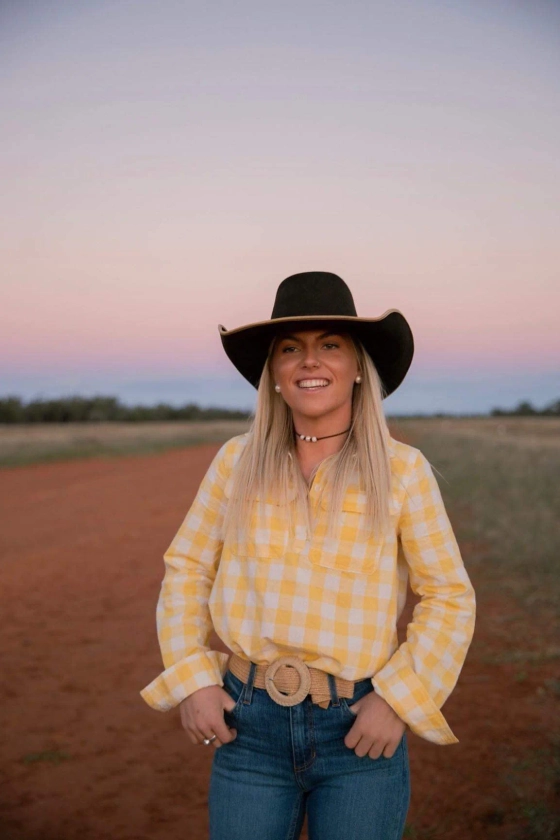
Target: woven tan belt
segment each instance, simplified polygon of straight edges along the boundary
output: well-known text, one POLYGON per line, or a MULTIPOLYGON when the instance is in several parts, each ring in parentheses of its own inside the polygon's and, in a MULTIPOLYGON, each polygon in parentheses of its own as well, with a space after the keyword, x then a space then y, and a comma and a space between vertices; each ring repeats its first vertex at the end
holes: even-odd
MULTIPOLYGON (((331 698, 327 672, 308 666, 298 656, 280 656, 270 664, 257 665, 253 685, 258 688, 265 688, 272 699, 281 706, 291 706, 300 702, 310 693, 314 703, 326 709, 331 698)), ((243 682, 247 683, 249 677, 251 662, 233 653, 228 662, 228 669, 243 682)), ((350 698, 354 695, 354 682, 340 677, 334 677, 338 696, 350 698)))

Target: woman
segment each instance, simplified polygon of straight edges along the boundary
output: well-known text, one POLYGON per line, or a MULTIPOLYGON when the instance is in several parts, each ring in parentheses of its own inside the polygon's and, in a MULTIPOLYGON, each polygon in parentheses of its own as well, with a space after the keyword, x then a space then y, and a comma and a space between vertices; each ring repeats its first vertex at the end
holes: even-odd
POLYGON ((399 840, 411 799, 406 728, 439 745, 458 742, 439 709, 457 682, 474 630, 475 597, 429 463, 419 450, 390 437, 381 402, 401 384, 412 361, 414 341, 403 314, 393 309, 378 318, 358 318, 351 293, 342 279, 330 273, 312 272, 290 276, 279 285, 271 320, 228 331, 220 327, 224 349, 236 367, 259 391, 251 432, 228 441, 217 454, 180 529, 165 556, 166 571, 158 606, 158 631, 165 669, 141 694, 152 707, 164 711, 180 704, 182 724, 193 742, 215 747, 209 793, 211 840, 296 840, 307 812, 310 840, 399 840), (407 579, 420 598, 408 627, 406 641, 398 647, 396 624, 405 603, 407 579), (233 654, 209 650, 212 625, 233 654))

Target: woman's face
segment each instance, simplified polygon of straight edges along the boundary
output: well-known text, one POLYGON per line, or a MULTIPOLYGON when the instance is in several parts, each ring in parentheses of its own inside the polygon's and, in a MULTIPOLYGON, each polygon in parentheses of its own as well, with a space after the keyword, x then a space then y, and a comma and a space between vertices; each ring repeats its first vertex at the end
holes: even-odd
POLYGON ((356 376, 359 372, 357 356, 350 336, 333 332, 331 328, 298 331, 280 335, 276 341, 271 362, 274 383, 280 385, 280 393, 292 410, 296 424, 299 417, 317 419, 331 414, 335 422, 339 415, 351 416, 352 394, 356 376))

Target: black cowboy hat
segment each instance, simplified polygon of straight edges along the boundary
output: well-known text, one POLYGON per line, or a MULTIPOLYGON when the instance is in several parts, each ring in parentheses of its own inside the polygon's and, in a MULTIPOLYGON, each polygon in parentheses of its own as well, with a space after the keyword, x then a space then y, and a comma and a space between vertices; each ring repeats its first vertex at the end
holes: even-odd
POLYGON ((327 323, 335 323, 339 332, 344 326, 344 331, 355 335, 361 342, 373 361, 383 384, 384 396, 390 395, 402 382, 410 366, 414 351, 413 337, 409 324, 400 311, 392 308, 377 318, 358 318, 350 289, 339 276, 328 272, 306 272, 289 276, 279 285, 270 319, 229 330, 219 324, 219 331, 225 352, 236 368, 257 389, 271 341, 279 329, 305 322, 305 328, 319 328, 327 323))

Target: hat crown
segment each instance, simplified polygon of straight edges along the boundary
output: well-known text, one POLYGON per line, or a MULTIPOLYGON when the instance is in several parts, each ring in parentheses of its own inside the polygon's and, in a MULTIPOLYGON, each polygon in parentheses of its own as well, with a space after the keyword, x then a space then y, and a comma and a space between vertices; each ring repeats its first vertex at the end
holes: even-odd
POLYGON ((304 272, 288 276, 278 287, 272 312, 271 319, 310 316, 347 316, 358 317, 352 294, 345 282, 338 275, 328 272, 304 272))

